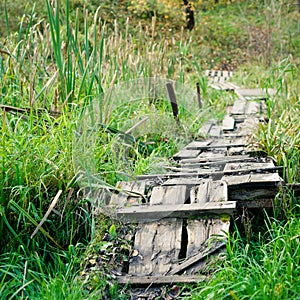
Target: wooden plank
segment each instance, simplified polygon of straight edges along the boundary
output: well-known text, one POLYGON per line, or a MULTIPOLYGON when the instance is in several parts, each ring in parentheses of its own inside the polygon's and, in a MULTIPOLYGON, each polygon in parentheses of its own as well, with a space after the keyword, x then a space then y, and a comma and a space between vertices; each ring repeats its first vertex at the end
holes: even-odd
POLYGON ((199 250, 194 252, 198 254, 193 254, 193 256, 188 256, 187 260, 186 260, 176 267, 172 269, 169 273, 169 275, 175 275, 179 273, 181 273, 187 270, 192 268, 195 270, 192 266, 197 265, 197 270, 199 267, 199 263, 204 262, 209 258, 209 256, 213 255, 217 253, 221 250, 225 250, 226 246, 225 242, 220 242, 222 243, 216 243, 204 251, 199 252, 199 250))
POLYGON ((256 114, 260 114, 261 112, 261 103, 256 101, 249 101, 246 106, 245 113, 247 115, 256 114))
POLYGON ((145 202, 144 199, 146 199, 142 196, 145 194, 146 183, 144 181, 140 181, 126 182, 122 181, 117 183, 116 188, 118 190, 120 190, 120 193, 113 193, 110 200, 110 205, 127 205, 125 204, 136 205, 145 202))
POLYGON ((260 121, 259 120, 258 118, 254 117, 249 117, 245 119, 244 122, 237 125, 237 130, 239 135, 244 135, 244 136, 252 134, 255 129, 258 125, 260 121))
POLYGON ((199 142, 199 143, 196 141, 191 143, 186 146, 187 149, 202 150, 214 149, 221 148, 236 147, 245 146, 246 144, 246 139, 244 138, 240 138, 236 139, 217 139, 213 141, 209 141, 211 142, 207 145, 205 145, 205 142, 199 142))
POLYGON ((222 132, 222 127, 218 125, 212 125, 209 131, 208 135, 212 137, 220 137, 222 132))
POLYGON ((188 144, 185 148, 191 150, 191 149, 196 150, 198 150, 207 149, 207 148, 212 141, 213 140, 207 140, 203 141, 194 141, 188 144))
POLYGON ((227 240, 227 236, 229 231, 230 223, 230 221, 228 220, 224 220, 216 218, 212 219, 210 219, 210 221, 208 225, 209 227, 209 234, 208 238, 213 240, 217 240, 220 241, 220 240, 224 241, 224 239, 227 240))
POLYGON ((227 185, 231 187, 247 186, 251 185, 254 188, 259 185, 266 186, 274 186, 278 185, 283 182, 283 181, 278 174, 279 173, 270 173, 268 174, 257 174, 237 175, 233 176, 225 175, 222 178, 223 181, 227 182, 227 185))
MULTIPOLYGON (((120 218, 125 221, 138 222, 147 222, 164 218, 189 218, 192 216, 198 216, 210 214, 214 215, 223 214, 231 214, 235 211, 236 207, 236 201, 227 201, 225 202, 208 202, 200 205, 198 204, 187 204, 165 205, 145 205, 126 207, 115 210, 115 217, 120 218)), ((106 214, 110 211, 111 207, 107 206, 101 210, 106 214)))
POLYGON ((234 103, 234 104, 231 110, 231 114, 234 115, 241 115, 245 113, 246 101, 244 100, 236 100, 234 103))
POLYGON ((275 90, 270 88, 266 89, 256 88, 252 89, 241 88, 237 89, 238 93, 245 97, 250 96, 250 97, 265 98, 268 96, 273 96, 277 93, 276 92, 275 90))
POLYGON ((208 237, 208 225, 207 227, 208 220, 206 219, 202 219, 198 220, 188 220, 186 230, 187 228, 188 241, 187 248, 187 252, 186 256, 189 257, 194 255, 198 253, 201 249, 203 250, 204 243, 207 241, 208 237))
POLYGON ((204 124, 199 131, 198 134, 204 136, 208 135, 209 132, 212 126, 212 123, 210 122, 208 122, 204 124))
POLYGON ((172 204, 184 204, 188 197, 187 192, 187 186, 183 185, 179 185, 175 186, 158 186, 154 187, 151 194, 150 203, 152 205, 165 204, 163 205, 172 204))
MULTIPOLYGON (((167 275, 161 276, 120 276, 116 277, 117 283, 123 285, 131 284, 129 285, 138 287, 143 286, 153 286, 157 285, 174 284, 183 284, 198 283, 207 279, 207 276, 199 275, 180 275, 182 276, 176 275, 167 275)), ((148 299, 148 295, 147 298, 144 299, 148 299)))
POLYGON ((182 220, 176 219, 165 219, 158 222, 153 222, 139 225, 140 228, 136 231, 135 237, 134 252, 137 254, 131 258, 129 265, 129 270, 128 274, 137 276, 138 275, 161 275, 166 273, 170 270, 172 262, 177 260, 181 249, 182 227, 182 220))
MULTIPOLYGON (((250 155, 243 155, 235 156, 235 158, 231 157, 233 156, 221 156, 217 155, 219 156, 214 156, 202 158, 190 159, 182 159, 180 162, 180 164, 193 163, 208 163, 210 162, 214 163, 221 162, 226 162, 233 161, 234 158, 236 161, 255 161, 255 159, 254 158, 249 156, 250 155)), ((142 177, 140 176, 136 177, 138 178, 142 177)))
POLYGON ((179 160, 177 159, 190 158, 196 158, 201 152, 201 150, 193 150, 185 149, 185 148, 183 149, 174 155, 173 154, 173 158, 179 160))
POLYGON ((226 201, 228 200, 227 191, 227 186, 226 182, 220 181, 213 181, 212 179, 208 179, 206 180, 202 180, 202 182, 191 190, 191 194, 193 193, 195 196, 190 195, 192 196, 189 198, 191 199, 191 203, 196 203, 200 204, 208 202, 221 202, 226 201))
POLYGON ((222 123, 222 130, 225 131, 232 131, 234 130, 235 122, 234 118, 228 115, 226 115, 223 120, 222 123))
POLYGON ((202 179, 197 178, 193 177, 182 177, 184 178, 179 177, 177 178, 173 178, 169 179, 162 184, 164 186, 184 185, 189 186, 193 186, 200 183, 202 179))
POLYGON ((225 174, 227 172, 238 170, 243 170, 241 171, 248 170, 252 170, 256 171, 260 170, 276 168, 275 167, 273 162, 266 162, 262 163, 254 162, 243 162, 237 163, 233 162, 233 163, 230 162, 225 165, 224 170, 225 174))

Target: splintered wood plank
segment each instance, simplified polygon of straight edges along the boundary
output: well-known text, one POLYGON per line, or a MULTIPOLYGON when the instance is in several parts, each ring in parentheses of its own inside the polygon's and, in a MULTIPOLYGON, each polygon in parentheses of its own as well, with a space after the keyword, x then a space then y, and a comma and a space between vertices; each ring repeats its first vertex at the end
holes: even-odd
MULTIPOLYGON (((201 275, 203 276, 197 275, 165 275, 163 276, 160 275, 156 276, 120 276, 116 277, 118 284, 134 286, 138 287, 143 286, 153 286, 157 285, 174 284, 181 284, 198 283, 203 281, 207 279, 207 276, 201 275)), ((144 298, 148 300, 148 297, 144 298)))
POLYGON ((209 123, 205 123, 200 129, 198 133, 201 135, 205 136, 208 135, 209 132, 212 126, 212 122, 207 122, 209 123))
POLYGON ((260 170, 276 168, 275 167, 273 162, 262 163, 252 162, 248 162, 230 163, 230 162, 226 164, 224 169, 224 173, 229 172, 235 170, 243 171, 248 170, 252 170, 256 171, 260 170))
POLYGON ((261 103, 256 101, 249 101, 251 102, 247 102, 245 113, 246 115, 255 114, 260 114, 261 112, 261 103))
POLYGON ((130 205, 136 205, 144 202, 144 197, 146 185, 145 181, 141 181, 125 182, 121 181, 123 182, 118 182, 116 186, 116 189, 121 191, 118 194, 114 193, 112 194, 110 202, 110 205, 121 205, 121 206, 129 204, 130 205))
POLYGON ((231 114, 236 115, 243 115, 245 113, 246 101, 244 100, 236 100, 234 103, 234 104, 231 110, 231 114))
POLYGON ((207 149, 207 148, 212 141, 213 140, 206 140, 204 141, 194 141, 188 144, 185 148, 191 150, 189 149, 198 150, 207 149))
MULTIPOLYGON (((234 158, 235 160, 236 161, 244 161, 242 160, 249 161, 255 161, 255 158, 252 157, 248 155, 238 155, 233 158, 232 156, 227 156, 213 155, 215 156, 205 157, 199 157, 195 159, 184 159, 180 161, 181 164, 194 163, 207 163, 205 164, 216 163, 233 161, 234 158)), ((136 177, 142 179, 143 177, 141 176, 136 177)))
POLYGON ((212 245, 199 253, 199 249, 198 249, 192 254, 187 256, 187 259, 183 262, 173 268, 172 269, 168 274, 173 275, 181 273, 185 271, 185 274, 190 274, 190 273, 194 274, 198 272, 205 263, 206 263, 210 256, 215 255, 221 253, 219 252, 226 249, 226 243, 224 242, 218 242, 220 243, 215 243, 212 245))
POLYGON ((277 93, 276 92, 274 89, 260 89, 262 88, 248 89, 241 88, 237 89, 238 93, 245 97, 250 97, 265 98, 268 96, 273 96, 277 93))
POLYGON ((200 204, 208 202, 221 202, 226 201, 228 200, 227 191, 227 186, 226 182, 220 181, 214 181, 211 179, 207 179, 209 180, 204 180, 198 185, 192 188, 191 193, 190 200, 191 198, 191 203, 198 203, 200 204))
POLYGON ((281 178, 278 173, 270 173, 266 174, 254 174, 238 175, 232 176, 224 175, 222 178, 223 181, 227 182, 227 185, 231 187, 237 187, 242 185, 245 186, 249 186, 249 185, 253 187, 261 185, 264 186, 275 186, 283 182, 281 178))
POLYGON ((183 185, 178 185, 176 186, 158 186, 154 187, 151 194, 150 203, 152 205, 165 204, 184 204, 187 199, 188 195, 187 194, 187 186, 183 185))
POLYGON ((138 275, 162 275, 170 270, 172 262, 178 260, 181 248, 182 228, 182 220, 176 219, 165 219, 161 221, 144 224, 139 224, 140 227, 136 233, 135 236, 134 252, 136 252, 135 256, 131 258, 129 265, 129 270, 128 274, 137 276, 138 275))
POLYGON ((207 240, 209 236, 208 229, 208 220, 206 219, 201 219, 199 220, 189 220, 188 219, 186 228, 187 230, 188 241, 187 248, 187 252, 186 256, 189 257, 199 253, 199 250, 202 249, 204 244, 207 240))
POLYGON ((239 147, 232 147, 228 149, 227 154, 228 156, 232 156, 241 155, 247 153, 246 148, 243 146, 239 147))
POLYGON ((181 185, 192 186, 200 183, 201 181, 201 179, 193 177, 186 177, 180 178, 181 177, 177 178, 173 178, 169 179, 162 184, 164 186, 170 186, 181 185))
POLYGON ((220 136, 222 131, 222 127, 218 125, 212 125, 209 131, 208 135, 212 137, 218 137, 220 136))
POLYGON ((243 123, 238 124, 238 127, 237 125, 239 135, 244 135, 244 136, 252 134, 255 129, 258 125, 260 121, 259 120, 258 118, 254 117, 249 117, 245 119, 243 123))
POLYGON ((210 219, 208 226, 209 228, 209 232, 208 237, 212 242, 212 240, 216 240, 218 241, 223 240, 221 241, 227 240, 230 224, 230 220, 223 220, 219 218, 213 218, 215 219, 210 219))
POLYGON ((193 150, 187 149, 183 149, 177 153, 172 157, 175 159, 192 158, 196 158, 201 152, 201 150, 193 150))
POLYGON ((223 120, 222 123, 222 130, 225 131, 230 131, 234 130, 235 122, 234 118, 228 115, 226 115, 223 120))
MULTIPOLYGON (((198 203, 190 204, 164 205, 146 205, 134 206, 126 207, 115 210, 115 216, 127 222, 147 222, 164 218, 189 218, 193 216, 201 216, 209 214, 215 215, 224 214, 233 214, 236 209, 236 201, 226 201, 224 202, 207 202, 203 204, 199 205, 198 203)), ((107 205, 104 210, 108 210, 111 208, 107 205)))

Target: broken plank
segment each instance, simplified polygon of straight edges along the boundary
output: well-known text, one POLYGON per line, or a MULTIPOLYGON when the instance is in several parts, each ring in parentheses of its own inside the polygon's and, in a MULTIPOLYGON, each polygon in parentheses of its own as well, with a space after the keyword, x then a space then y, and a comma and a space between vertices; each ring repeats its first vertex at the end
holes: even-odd
POLYGON ((185 148, 191 150, 191 149, 195 150, 199 150, 206 149, 212 141, 213 140, 207 140, 205 141, 194 141, 188 144, 185 148))
POLYGON ((145 202, 145 196, 144 198, 145 188, 146 186, 145 181, 137 181, 127 182, 121 181, 123 182, 118 182, 116 185, 116 190, 118 190, 121 192, 117 193, 113 193, 110 200, 110 205, 122 205, 131 204, 131 205, 140 203, 145 202))
MULTIPOLYGON (((231 214, 235 211, 236 207, 236 201, 227 201, 225 202, 208 202, 200 205, 198 204, 187 204, 165 205, 145 205, 126 207, 115 210, 115 216, 125 221, 132 221, 147 222, 164 218, 188 218, 192 216, 198 216, 210 214, 214 215, 223 214, 231 214)), ((105 212, 109 210, 109 206, 104 208, 105 212)))
POLYGON ((220 242, 222 243, 217 243, 208 249, 195 255, 191 257, 188 254, 188 258, 183 262, 176 267, 171 270, 168 274, 171 275, 175 275, 183 272, 187 269, 188 269, 192 268, 195 264, 199 265, 200 261, 207 260, 209 256, 213 255, 222 250, 226 249, 226 245, 225 242, 220 242))
POLYGON ((243 88, 238 88, 237 90, 239 94, 240 94, 245 97, 250 97, 265 98, 268 96, 273 96, 277 93, 276 92, 274 89, 268 88, 264 89, 258 88, 249 89, 243 88))
POLYGON ((129 270, 128 274, 133 275, 161 275, 169 271, 171 266, 172 262, 178 259, 181 248, 182 228, 182 220, 176 219, 165 219, 158 222, 153 222, 145 224, 139 224, 139 228, 135 235, 134 251, 136 255, 130 259, 129 266, 129 270))
POLYGON ((195 158, 202 152, 199 150, 193 150, 187 149, 183 149, 181 150, 177 153, 174 155, 173 156, 173 157, 175 160, 187 158, 195 158))
POLYGON ((259 185, 264 186, 276 186, 282 184, 283 180, 281 178, 278 173, 270 173, 268 174, 257 174, 237 175, 233 176, 225 175, 223 176, 222 180, 226 182, 227 182, 228 186, 232 187, 247 186, 251 185, 254 188, 259 185))
POLYGON ((224 172, 228 172, 238 170, 258 170, 271 169, 275 168, 274 163, 272 162, 266 162, 262 163, 256 162, 240 162, 238 163, 234 162, 230 162, 225 165, 224 172))
POLYGON ((200 129, 198 133, 198 134, 203 136, 207 136, 212 126, 212 122, 207 122, 209 123, 205 123, 200 129))
MULTIPOLYGON (((203 153, 202 157, 200 157, 193 159, 184 159, 180 160, 181 165, 182 164, 189 163, 201 163, 207 162, 205 163, 212 162, 218 162, 223 161, 225 162, 232 161, 233 157, 229 156, 218 155, 214 156, 215 155, 210 155, 210 157, 203 157, 204 155, 203 153)), ((235 160, 255 161, 255 159, 254 158, 249 156, 250 155, 237 155, 236 157, 235 155, 235 160)))
POLYGON ((255 114, 260 114, 261 112, 261 103, 256 101, 250 101, 248 102, 247 103, 245 113, 246 115, 255 114))
POLYGON ((226 115, 223 120, 222 123, 222 130, 225 131, 232 131, 234 130, 235 122, 234 118, 228 115, 226 115))
POLYGON ((169 284, 180 284, 198 283, 207 279, 207 277, 202 275, 180 275, 182 276, 176 275, 165 275, 163 276, 120 276, 116 277, 118 284, 126 285, 129 284, 132 286, 150 286, 169 284))
POLYGON ((164 204, 184 204, 186 201, 188 197, 187 192, 187 186, 183 185, 177 185, 175 186, 158 186, 154 187, 151 194, 150 203, 151 205, 164 204))
POLYGON ((220 137, 222 132, 222 130, 221 126, 217 125, 212 125, 208 133, 208 136, 213 137, 220 137))
POLYGON ((195 194, 195 198, 193 200, 191 196, 191 203, 196 203, 201 204, 207 202, 221 202, 226 201, 228 200, 227 193, 227 186, 226 182, 222 181, 214 181, 211 179, 207 179, 209 180, 202 180, 202 182, 198 185, 193 188, 191 192, 195 194))
POLYGON ((200 183, 201 181, 201 179, 193 177, 186 177, 180 178, 181 177, 177 178, 173 178, 169 179, 162 184, 164 186, 184 185, 188 186, 192 186, 200 183))
POLYGON ((236 100, 234 103, 234 104, 231 110, 231 114, 234 115, 241 115, 245 113, 246 101, 244 100, 236 100))

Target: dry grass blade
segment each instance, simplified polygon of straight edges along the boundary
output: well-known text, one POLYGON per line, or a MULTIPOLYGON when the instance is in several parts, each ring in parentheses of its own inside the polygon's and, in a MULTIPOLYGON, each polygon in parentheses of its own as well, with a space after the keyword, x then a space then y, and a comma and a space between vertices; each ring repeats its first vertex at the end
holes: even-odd
POLYGON ((62 192, 62 190, 59 190, 52 202, 43 218, 42 219, 32 234, 30 238, 32 239, 36 234, 46 220, 49 215, 55 206, 62 192))

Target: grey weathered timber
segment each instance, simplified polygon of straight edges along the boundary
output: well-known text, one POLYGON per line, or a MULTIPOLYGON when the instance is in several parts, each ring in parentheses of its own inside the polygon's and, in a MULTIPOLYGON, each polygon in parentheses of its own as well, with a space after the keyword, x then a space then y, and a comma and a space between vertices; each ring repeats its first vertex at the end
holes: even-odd
POLYGON ((204 124, 200 129, 198 133, 200 134, 198 135, 207 136, 213 124, 211 123, 213 122, 208 122, 204 124))
POLYGON ((199 253, 199 249, 195 255, 188 254, 188 258, 177 266, 172 269, 169 273, 169 275, 175 275, 182 272, 192 268, 194 269, 190 270, 194 273, 195 268, 194 266, 196 265, 198 269, 200 263, 206 261, 209 257, 210 256, 214 254, 218 251, 226 249, 226 245, 224 241, 220 243, 216 243, 209 247, 199 253))
POLYGON ((212 218, 214 219, 210 219, 209 228, 209 238, 214 239, 218 241, 222 240, 222 241, 227 238, 227 235, 229 231, 230 223, 229 219, 227 220, 223 220, 220 218, 212 218))
POLYGON ((207 202, 221 202, 226 201, 228 200, 227 193, 227 186, 226 182, 220 181, 214 181, 210 179, 205 180, 204 178, 200 184, 192 188, 191 191, 190 202, 193 203, 197 203, 201 204, 207 202))
POLYGON ((275 90, 270 88, 266 89, 257 88, 251 89, 242 88, 238 88, 237 90, 239 94, 240 94, 245 97, 249 97, 248 96, 252 97, 256 97, 259 99, 265 99, 266 97, 273 96, 277 93, 276 92, 275 90))
MULTIPOLYGON (((193 177, 182 177, 184 178, 179 177, 177 178, 172 178, 165 181, 162 185, 165 186, 183 185, 189 186, 193 186, 200 183, 202 179, 193 177)), ((193 176, 193 174, 190 175, 193 176)))
POLYGON ((231 110, 231 114, 234 115, 243 115, 245 112, 246 105, 246 101, 244 100, 236 100, 234 103, 234 104, 231 110))
POLYGON ((132 257, 129 265, 129 270, 128 274, 139 275, 162 275, 166 273, 170 270, 173 261, 177 261, 181 249, 182 227, 182 220, 178 219, 165 219, 158 222, 154 222, 143 224, 139 224, 139 228, 135 235, 134 251, 136 255, 132 257))
MULTIPOLYGON (((207 276, 201 275, 187 275, 183 276, 175 275, 165 275, 163 276, 160 275, 156 276, 121 276, 117 277, 117 280, 118 284, 126 285, 129 284, 132 286, 153 286, 157 285, 176 284, 181 284, 198 283, 203 281, 207 279, 207 276)), ((145 299, 149 298, 146 294, 145 299)))
MULTIPOLYGON (((188 204, 166 205, 145 205, 126 207, 115 210, 115 217, 120 218, 126 222, 130 221, 133 222, 149 222, 155 220, 159 220, 163 218, 189 218, 193 216, 214 215, 224 214, 228 214, 232 215, 236 208, 236 201, 227 201, 225 202, 209 202, 201 204, 188 204)), ((104 209, 109 210, 109 206, 104 209)))
POLYGON ((241 162, 237 163, 233 162, 229 162, 225 165, 224 172, 224 173, 237 170, 245 171, 246 170, 254 170, 254 171, 267 169, 271 169, 275 168, 274 163, 272 162, 266 162, 262 163, 256 162, 241 162))
POLYGON ((255 114, 260 114, 261 112, 261 103, 256 101, 249 101, 246 106, 245 113, 246 115, 255 114))
POLYGON ((220 137, 222 132, 222 127, 218 125, 212 125, 208 133, 209 136, 212 137, 220 137))
POLYGON ((172 157, 177 160, 179 159, 188 158, 194 158, 198 156, 201 152, 200 150, 193 150, 187 149, 183 149, 177 153, 172 157))
POLYGON ((153 188, 150 200, 150 204, 152 205, 165 204, 184 204, 186 201, 188 197, 187 192, 187 186, 183 185, 177 185, 175 186, 157 186, 153 188))
MULTIPOLYGON (((217 155, 219 156, 215 156, 203 158, 189 159, 182 159, 180 162, 180 164, 195 163, 205 163, 207 164, 211 162, 212 163, 216 163, 234 161, 232 160, 239 161, 255 161, 255 158, 251 157, 248 155, 238 155, 233 157, 229 156, 221 156, 217 155)), ((143 178, 140 176, 136 177, 139 178, 143 178)))
POLYGON ((188 144, 185 148, 191 150, 191 149, 194 150, 198 150, 207 149, 207 148, 210 144, 213 141, 211 140, 206 140, 204 141, 194 141, 188 144))
POLYGON ((268 174, 257 174, 237 175, 233 176, 225 175, 222 178, 223 181, 227 182, 228 186, 232 187, 245 186, 250 186, 254 188, 255 187, 260 185, 263 186, 277 186, 282 183, 282 179, 280 177, 278 173, 270 173, 268 174))
POLYGON ((121 181, 123 182, 118 182, 116 186, 116 189, 121 191, 117 194, 118 193, 113 193, 111 197, 110 204, 111 205, 119 205, 123 206, 127 204, 134 205, 144 202, 144 198, 145 188, 146 186, 145 181, 139 181, 127 182, 121 181))
POLYGON ((228 115, 226 115, 223 120, 222 123, 222 130, 225 131, 232 131, 234 130, 235 122, 234 118, 228 115))
POLYGON ((239 138, 235 139, 221 139, 211 140, 210 139, 209 144, 206 145, 206 143, 201 141, 196 141, 192 142, 185 147, 186 149, 201 150, 208 150, 221 148, 238 147, 242 146, 246 146, 247 143, 245 138, 239 138))

